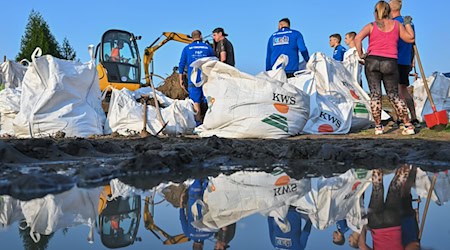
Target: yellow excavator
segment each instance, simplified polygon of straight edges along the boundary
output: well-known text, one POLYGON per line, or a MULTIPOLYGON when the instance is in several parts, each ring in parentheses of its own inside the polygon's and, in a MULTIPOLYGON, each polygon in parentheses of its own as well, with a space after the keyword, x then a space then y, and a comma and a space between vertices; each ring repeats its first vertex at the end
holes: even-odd
MULTIPOLYGON (((141 61, 137 41, 141 39, 141 36, 137 36, 130 32, 122 30, 112 29, 105 32, 102 36, 101 42, 97 46, 95 55, 97 62, 97 67, 100 83, 100 88, 102 92, 109 86, 119 89, 126 88, 130 90, 135 90, 141 87, 141 61)), ((146 47, 144 51, 143 64, 145 75, 145 85, 148 86, 152 85, 153 69, 151 73, 149 69, 151 63, 153 66, 153 58, 155 51, 171 40, 188 44, 193 42, 189 35, 173 32, 163 32, 163 34, 154 41, 150 46, 146 47)))

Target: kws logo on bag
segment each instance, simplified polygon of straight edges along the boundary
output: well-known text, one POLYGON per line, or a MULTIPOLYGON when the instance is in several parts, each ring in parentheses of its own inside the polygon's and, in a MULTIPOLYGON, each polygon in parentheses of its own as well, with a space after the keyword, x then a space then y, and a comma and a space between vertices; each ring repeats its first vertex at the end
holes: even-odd
POLYGON ((340 128, 341 124, 342 126, 342 121, 339 120, 339 119, 332 115, 323 111, 321 111, 319 117, 324 120, 332 122, 337 128, 340 128))
POLYGON ((275 181, 277 182, 274 183, 277 187, 273 189, 274 191, 274 197, 275 197, 289 193, 292 193, 297 191, 297 184, 294 183, 290 184, 290 177, 285 175, 286 176, 282 176, 275 181))
POLYGON ((271 100, 284 103, 292 105, 296 104, 296 98, 294 96, 290 96, 277 93, 273 93, 273 99, 271 100))

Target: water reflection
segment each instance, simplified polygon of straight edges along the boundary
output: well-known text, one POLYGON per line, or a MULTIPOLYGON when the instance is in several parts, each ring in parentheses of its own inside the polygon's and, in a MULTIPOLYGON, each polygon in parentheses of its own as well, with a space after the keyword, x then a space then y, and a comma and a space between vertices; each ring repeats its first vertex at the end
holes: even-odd
MULTIPOLYGON (((108 248, 139 248, 146 247, 176 249, 254 249, 253 245, 259 242, 266 242, 262 249, 347 249, 351 246, 357 248, 374 247, 378 249, 419 249, 420 226, 425 217, 424 208, 418 209, 421 200, 426 203, 429 192, 431 201, 440 206, 450 199, 450 179, 447 171, 437 173, 427 172, 411 166, 403 166, 395 171, 354 169, 331 177, 305 178, 298 179, 285 173, 282 169, 275 169, 272 173, 241 171, 229 175, 221 174, 215 177, 189 179, 181 183, 163 183, 149 190, 138 190, 115 179, 105 186, 91 189, 74 188, 65 192, 27 201, 21 201, 9 196, 0 196, 0 225, 9 232, 15 228, 20 228, 16 240, 21 241, 24 249, 78 249, 60 245, 52 245, 50 241, 58 237, 55 233, 61 230, 65 236, 72 228, 81 226, 86 242, 108 248), (266 217, 255 229, 246 224, 245 220, 256 213, 266 217), (241 235, 251 236, 253 241, 237 239, 241 235), (95 241, 96 234, 100 241, 95 241), (168 223, 169 218, 175 219, 168 223)), ((445 242, 433 242, 435 249, 447 249, 445 242)), ((13 244, 14 238, 8 238, 5 244, 13 244)), ((424 228, 431 231, 433 227, 429 226, 424 228)))

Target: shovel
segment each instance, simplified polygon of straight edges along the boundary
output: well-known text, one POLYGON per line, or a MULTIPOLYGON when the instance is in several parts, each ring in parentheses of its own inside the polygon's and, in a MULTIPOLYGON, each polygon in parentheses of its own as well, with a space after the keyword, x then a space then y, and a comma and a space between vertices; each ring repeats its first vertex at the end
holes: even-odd
POLYGON ((421 223, 418 236, 418 240, 420 241, 422 237, 426 218, 429 206, 431 199, 432 194, 436 183, 437 178, 437 174, 436 173, 433 177, 429 191, 427 195, 427 198, 426 203, 422 217, 421 223))
POLYGON ((421 62, 420 58, 416 44, 413 44, 414 51, 419 67, 422 78, 427 94, 433 113, 429 114, 425 114, 424 117, 427 127, 434 130, 439 131, 444 130, 446 127, 448 123, 448 119, 447 112, 446 110, 437 111, 431 94, 421 62))

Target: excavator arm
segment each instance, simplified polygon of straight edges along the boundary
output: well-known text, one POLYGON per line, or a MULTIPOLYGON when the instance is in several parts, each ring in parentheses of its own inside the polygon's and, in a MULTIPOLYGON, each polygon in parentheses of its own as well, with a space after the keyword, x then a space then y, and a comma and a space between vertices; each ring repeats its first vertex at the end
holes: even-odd
POLYGON ((143 63, 144 61, 144 68, 146 84, 147 86, 150 85, 151 78, 150 77, 151 75, 149 71, 149 66, 152 62, 155 51, 159 49, 161 47, 168 42, 172 40, 188 44, 192 42, 192 38, 188 35, 174 32, 163 32, 163 34, 159 37, 149 46, 145 48, 143 63), (166 37, 162 40, 157 44, 156 44, 162 37, 166 37))

